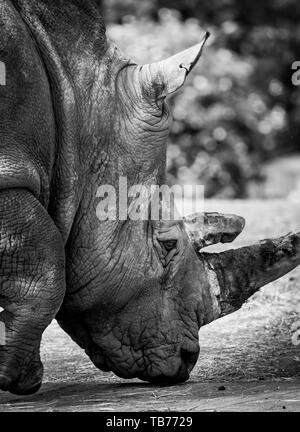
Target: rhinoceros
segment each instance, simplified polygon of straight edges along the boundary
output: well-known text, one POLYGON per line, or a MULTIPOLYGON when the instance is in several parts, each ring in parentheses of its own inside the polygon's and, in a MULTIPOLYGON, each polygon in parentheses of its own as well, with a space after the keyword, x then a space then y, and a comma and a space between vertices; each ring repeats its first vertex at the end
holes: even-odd
POLYGON ((102 371, 111 371, 123 378, 136 378, 158 384, 173 384, 187 380, 198 358, 199 352, 198 332, 200 327, 238 309, 259 288, 290 271, 300 263, 300 234, 289 234, 276 240, 267 240, 251 246, 218 253, 202 252, 202 246, 216 242, 233 240, 243 228, 243 220, 229 215, 207 215, 202 218, 208 229, 197 228, 198 215, 180 220, 99 220, 96 210, 99 203, 96 190, 105 183, 116 187, 120 176, 126 177, 129 184, 161 185, 165 183, 167 137, 170 129, 170 115, 165 101, 167 96, 180 88, 199 59, 208 34, 197 45, 164 61, 140 66, 123 55, 106 36, 105 26, 96 0, 0 0, 0 61, 5 67, 5 77, 0 84, 0 257, 0 284, 1 328, 5 330, 5 342, 0 345, 0 389, 17 394, 29 394, 37 391, 42 383, 43 368, 40 358, 40 344, 43 333, 54 318, 102 371))

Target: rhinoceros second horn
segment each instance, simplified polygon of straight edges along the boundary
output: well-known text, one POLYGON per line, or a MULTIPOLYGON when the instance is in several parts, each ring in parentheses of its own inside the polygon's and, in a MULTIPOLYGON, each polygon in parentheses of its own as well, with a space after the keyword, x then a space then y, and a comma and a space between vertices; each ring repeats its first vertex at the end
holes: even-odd
POLYGON ((262 287, 286 274, 300 264, 300 232, 296 234, 289 234, 274 240, 265 240, 253 245, 220 253, 198 253, 205 260, 207 264, 209 274, 214 277, 214 282, 212 288, 214 292, 213 294, 217 299, 215 310, 213 312, 213 317, 218 318, 227 315, 239 309, 247 299, 262 287))

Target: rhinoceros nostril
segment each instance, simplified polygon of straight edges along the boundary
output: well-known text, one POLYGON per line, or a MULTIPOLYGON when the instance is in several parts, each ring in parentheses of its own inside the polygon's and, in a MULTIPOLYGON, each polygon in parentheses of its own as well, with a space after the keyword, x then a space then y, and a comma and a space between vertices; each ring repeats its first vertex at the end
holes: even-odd
POLYGON ((190 374, 194 367, 198 359, 199 352, 191 352, 187 350, 182 348, 181 351, 181 356, 182 360, 185 365, 187 369, 189 374, 190 374))
POLYGON ((8 378, 4 376, 0 375, 0 389, 3 391, 8 391, 10 387, 11 383, 11 380, 8 378))

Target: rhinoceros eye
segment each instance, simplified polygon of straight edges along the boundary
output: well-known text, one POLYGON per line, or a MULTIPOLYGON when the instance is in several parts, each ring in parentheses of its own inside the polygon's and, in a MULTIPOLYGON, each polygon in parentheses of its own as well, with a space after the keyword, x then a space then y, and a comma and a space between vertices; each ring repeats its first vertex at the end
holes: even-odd
POLYGON ((167 251, 171 251, 172 249, 176 248, 177 244, 177 240, 167 240, 162 242, 164 246, 167 251))

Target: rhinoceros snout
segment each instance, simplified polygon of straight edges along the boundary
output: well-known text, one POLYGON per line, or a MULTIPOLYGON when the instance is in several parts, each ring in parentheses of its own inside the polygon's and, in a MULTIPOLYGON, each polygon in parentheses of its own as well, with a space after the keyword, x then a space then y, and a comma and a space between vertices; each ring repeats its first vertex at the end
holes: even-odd
POLYGON ((144 381, 157 385, 170 385, 184 382, 188 380, 191 372, 197 361, 199 353, 199 349, 196 351, 190 352, 184 349, 181 349, 179 354, 174 354, 174 356, 166 359, 161 359, 161 361, 156 361, 148 363, 147 367, 133 371, 127 370, 120 374, 120 371, 113 371, 124 378, 138 378, 144 381))
POLYGON ((184 382, 188 380, 190 376, 190 374, 194 367, 198 359, 199 353, 190 352, 186 350, 182 349, 181 351, 181 355, 178 362, 178 367, 171 369, 164 374, 156 376, 149 376, 146 380, 153 384, 166 385, 176 384, 184 382))
POLYGON ((145 357, 139 357, 137 361, 123 351, 124 357, 120 357, 113 359, 113 356, 108 356, 101 352, 87 352, 95 366, 105 372, 111 371, 123 379, 132 379, 136 378, 158 385, 168 385, 177 384, 188 380, 191 372, 197 362, 199 354, 199 345, 196 343, 192 350, 185 349, 176 347, 169 347, 164 350, 153 351, 145 353, 145 357), (172 356, 170 351, 173 351, 172 356))
POLYGON ((196 353, 181 349, 181 355, 177 358, 170 359, 169 364, 166 364, 164 368, 161 368, 161 373, 159 372, 159 368, 155 368, 151 369, 144 375, 138 377, 141 379, 157 385, 169 385, 176 384, 184 382, 188 380, 191 372, 195 365, 197 361, 199 352, 196 353))

